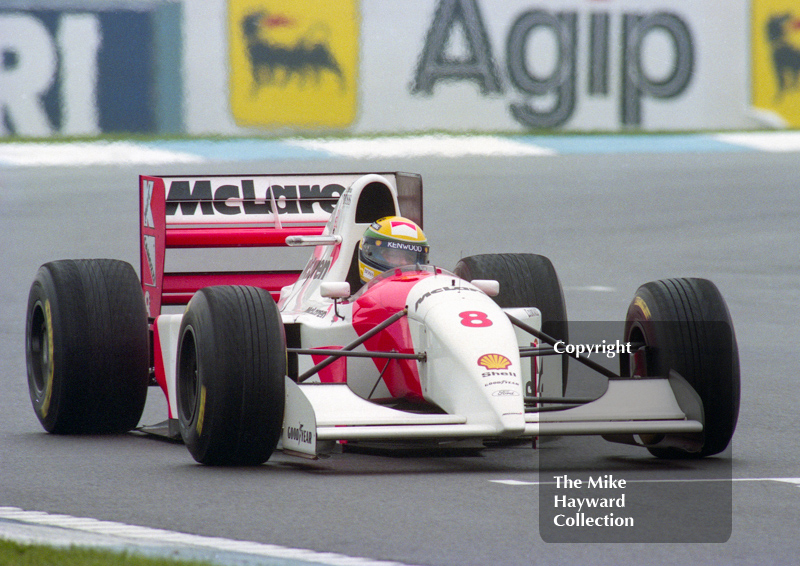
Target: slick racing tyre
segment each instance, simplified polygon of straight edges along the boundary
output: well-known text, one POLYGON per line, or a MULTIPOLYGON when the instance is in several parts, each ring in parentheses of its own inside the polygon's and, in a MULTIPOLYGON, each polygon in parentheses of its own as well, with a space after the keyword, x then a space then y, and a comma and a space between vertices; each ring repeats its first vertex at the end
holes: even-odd
POLYGON ((624 334, 627 342, 645 344, 650 351, 646 356, 643 350, 631 356, 631 376, 667 376, 672 369, 684 378, 699 396, 703 410, 704 428, 700 451, 690 451, 672 446, 667 441, 662 449, 657 442, 647 448, 654 455, 661 458, 699 458, 716 454, 725 450, 734 432, 738 418, 740 391, 740 379, 738 349, 732 322, 725 302, 716 286, 707 279, 679 278, 646 283, 638 289, 627 311, 624 334))
MULTIPOLYGON (((537 307, 542 313, 542 331, 553 338, 569 343, 568 326, 565 302, 562 287, 552 263, 547 257, 535 254, 518 253, 471 255, 461 259, 455 267, 454 273, 465 280, 486 279, 498 280, 500 293, 493 299, 502 308, 537 307)), ((567 390, 567 379, 568 357, 562 356, 563 393, 567 390)))
POLYGON ((48 263, 40 267, 29 291, 26 327, 26 355, 29 392, 35 412, 45 430, 57 434, 93 434, 125 432, 137 426, 143 411, 149 383, 149 347, 147 314, 139 280, 134 270, 128 263, 109 259, 63 260, 48 263))
POLYGON ((190 301, 181 323, 177 356, 177 398, 181 436, 194 459, 199 463, 211 465, 258 465, 268 460, 281 437, 285 399, 286 350, 283 326, 276 303, 266 290, 246 286, 218 286, 201 289, 190 301))

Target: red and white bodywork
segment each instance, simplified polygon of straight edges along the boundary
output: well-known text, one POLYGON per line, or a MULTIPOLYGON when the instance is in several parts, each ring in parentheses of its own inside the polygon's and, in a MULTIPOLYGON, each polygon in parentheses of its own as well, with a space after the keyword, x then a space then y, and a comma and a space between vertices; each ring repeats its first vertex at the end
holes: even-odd
POLYGON ((681 386, 667 379, 610 380, 607 393, 592 403, 556 412, 525 413, 525 398, 530 392, 549 397, 562 396, 561 364, 520 355, 520 349, 536 343, 533 337, 510 323, 509 314, 538 331, 542 325, 538 308, 501 309, 491 298, 496 281, 466 281, 445 270, 430 266, 409 266, 388 271, 361 288, 354 267, 359 240, 370 223, 384 216, 403 215, 422 225, 421 180, 415 175, 394 173, 231 177, 141 177, 142 211, 142 281, 153 329, 155 377, 168 399, 169 419, 176 420, 175 377, 178 334, 183 314, 167 314, 162 307, 185 304, 197 289, 215 284, 249 284, 270 290, 278 302, 287 338, 288 368, 282 449, 313 457, 329 440, 450 440, 574 434, 694 433, 702 431, 702 423, 689 417, 691 401, 674 393, 681 386), (255 271, 184 273, 165 272, 165 256, 171 248, 312 246, 311 257, 302 271, 255 271), (353 356, 331 356, 344 348, 352 350, 353 356))

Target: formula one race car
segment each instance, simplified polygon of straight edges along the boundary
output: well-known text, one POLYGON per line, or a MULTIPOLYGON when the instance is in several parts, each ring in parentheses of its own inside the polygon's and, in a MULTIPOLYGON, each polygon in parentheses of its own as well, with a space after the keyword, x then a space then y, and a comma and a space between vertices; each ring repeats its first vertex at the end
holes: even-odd
POLYGON ((739 403, 739 366, 736 340, 726 304, 714 284, 703 279, 668 279, 640 286, 627 312, 624 335, 601 345, 620 359, 618 373, 592 361, 589 349, 570 344, 562 287, 549 259, 535 254, 489 254, 462 258, 452 271, 420 263, 389 269, 362 286, 358 266, 359 245, 366 229, 384 217, 400 216, 422 226, 422 180, 417 174, 387 173, 220 177, 140 177, 141 281, 130 264, 115 260, 61 260, 42 265, 29 292, 26 337, 28 381, 35 412, 46 430, 55 434, 128 432, 139 424, 149 385, 161 386, 169 409, 163 433, 181 438, 198 463, 248 466, 265 462, 276 449, 312 458, 342 443, 437 443, 534 438, 547 435, 600 435, 611 441, 641 445, 658 457, 703 457, 725 451, 735 429, 739 403), (307 245, 314 250, 303 271, 167 271, 166 253, 176 249, 258 247, 278 250, 307 245), (605 393, 595 399, 566 398, 567 362, 574 359, 609 379, 605 393))

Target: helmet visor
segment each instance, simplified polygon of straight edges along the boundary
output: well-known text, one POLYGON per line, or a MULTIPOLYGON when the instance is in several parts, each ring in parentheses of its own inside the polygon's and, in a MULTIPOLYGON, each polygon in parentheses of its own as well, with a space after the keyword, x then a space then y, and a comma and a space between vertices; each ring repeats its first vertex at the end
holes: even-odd
POLYGON ((371 238, 367 238, 364 242, 362 250, 367 261, 382 270, 409 265, 428 263, 428 246, 415 243, 410 243, 381 240, 371 238))

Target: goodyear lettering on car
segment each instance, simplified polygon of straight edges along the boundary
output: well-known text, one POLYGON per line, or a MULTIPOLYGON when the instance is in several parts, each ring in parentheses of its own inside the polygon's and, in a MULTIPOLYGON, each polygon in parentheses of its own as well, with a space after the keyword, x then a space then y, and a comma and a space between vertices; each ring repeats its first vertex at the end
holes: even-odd
POLYGON ((299 427, 287 427, 287 438, 304 444, 309 444, 309 445, 313 443, 313 432, 303 429, 304 425, 300 423, 299 427))

